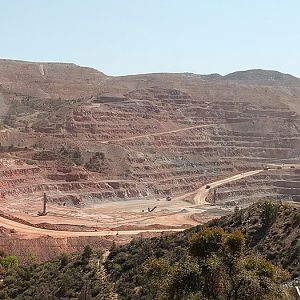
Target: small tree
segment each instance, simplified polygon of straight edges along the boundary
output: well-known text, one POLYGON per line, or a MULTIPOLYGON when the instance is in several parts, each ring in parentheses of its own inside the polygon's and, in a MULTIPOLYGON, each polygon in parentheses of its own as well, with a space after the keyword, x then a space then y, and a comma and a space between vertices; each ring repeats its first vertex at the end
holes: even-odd
POLYGON ((90 281, 86 282, 85 283, 83 286, 83 287, 80 292, 78 298, 78 300, 92 300, 91 287, 90 281))
POLYGON ((226 249, 229 253, 230 254, 234 256, 239 256, 243 253, 245 246, 245 238, 241 231, 237 230, 227 235, 224 241, 224 245, 226 249))
POLYGON ((91 257, 93 252, 91 247, 89 246, 91 245, 86 245, 82 254, 81 259, 83 265, 87 265, 89 261, 89 260, 91 257))
POLYGON ((67 254, 65 253, 64 253, 60 256, 59 260, 60 258, 60 267, 61 269, 66 266, 69 262, 69 258, 67 254))
POLYGON ((265 201, 263 205, 263 208, 261 216, 262 218, 262 222, 266 227, 270 227, 273 224, 277 217, 278 211, 278 206, 269 201, 265 201))
POLYGON ((161 258, 159 259, 154 258, 147 260, 147 261, 144 267, 144 271, 147 276, 154 277, 158 279, 160 281, 170 270, 170 266, 166 260, 161 258))
POLYGON ((223 246, 223 242, 225 233, 223 229, 218 227, 211 228, 213 229, 206 228, 198 233, 192 236, 189 242, 189 250, 191 255, 195 257, 201 258, 205 258, 209 256, 213 253, 219 252, 222 248, 223 246))
POLYGON ((208 299, 228 299, 232 300, 247 299, 252 300, 271 299, 276 294, 276 299, 280 299, 280 289, 277 283, 285 280, 289 277, 286 272, 274 266, 266 260, 253 255, 245 257, 244 253, 245 245, 245 236, 239 231, 235 231, 231 233, 226 233, 220 228, 213 228, 211 229, 206 229, 194 235, 190 240, 190 252, 194 257, 198 258, 199 269, 201 274, 200 279, 202 283, 200 287, 200 292, 208 299))
POLYGON ((0 266, 2 266, 5 270, 7 272, 17 269, 18 265, 19 267, 19 262, 16 256, 8 256, 4 257, 1 257, 0 260, 0 266))

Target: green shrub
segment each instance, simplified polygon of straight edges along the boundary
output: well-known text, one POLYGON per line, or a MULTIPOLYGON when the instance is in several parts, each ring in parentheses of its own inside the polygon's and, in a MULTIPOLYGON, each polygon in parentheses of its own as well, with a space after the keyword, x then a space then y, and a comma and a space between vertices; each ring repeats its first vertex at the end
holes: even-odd
POLYGON ((4 299, 2 300, 6 299, 4 300, 8 299, 8 296, 7 291, 3 290, 0 290, 0 299, 4 299))
POLYGON ((10 275, 9 275, 5 277, 3 281, 4 285, 6 286, 14 284, 16 282, 16 278, 14 276, 10 275))
POLYGON ((264 225, 267 227, 271 226, 273 224, 277 217, 278 211, 278 205, 276 205, 269 201, 265 201, 262 207, 262 214, 261 216, 263 225, 264 225))
POLYGON ((86 245, 83 252, 81 257, 81 261, 83 265, 87 265, 89 261, 89 259, 90 259, 93 252, 91 247, 88 245, 86 245))
POLYGON ((64 253, 64 254, 61 255, 59 259, 60 261, 60 269, 61 269, 66 266, 69 262, 69 260, 68 255, 64 253))

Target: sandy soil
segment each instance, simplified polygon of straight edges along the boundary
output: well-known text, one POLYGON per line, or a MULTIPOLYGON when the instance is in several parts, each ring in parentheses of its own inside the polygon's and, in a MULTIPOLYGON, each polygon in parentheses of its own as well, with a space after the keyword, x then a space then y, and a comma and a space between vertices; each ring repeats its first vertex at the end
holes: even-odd
MULTIPOLYGON (((116 232, 117 231, 105 231, 83 232, 61 231, 53 230, 38 228, 27 225, 0 217, 0 222, 1 226, 12 229, 16 230, 18 234, 27 236, 28 237, 34 237, 41 236, 45 235, 58 238, 69 237, 92 236, 101 236, 122 235, 130 235, 137 234, 145 232, 156 232, 159 230, 132 230, 116 232)), ((159 232, 170 231, 180 231, 183 229, 160 229, 159 232)))
POLYGON ((223 215, 229 212, 229 208, 225 209, 217 206, 213 206, 206 202, 206 198, 210 190, 223 184, 257 174, 265 170, 253 170, 255 171, 246 172, 222 179, 205 185, 193 192, 185 194, 168 201, 165 198, 161 199, 133 200, 113 202, 105 202, 90 208, 72 208, 58 207, 54 205, 49 205, 49 212, 47 216, 39 217, 24 213, 14 213, 15 216, 35 224, 43 223, 83 225, 93 227, 92 231, 73 231, 53 230, 34 227, 1 217, 0 220, 0 226, 13 229, 19 234, 32 237, 47 235, 54 237, 102 236, 115 235, 119 234, 124 235, 138 234, 144 232, 180 231, 187 227, 199 224, 199 222, 205 222, 214 217, 223 215), (148 226, 152 226, 150 230, 148 226))

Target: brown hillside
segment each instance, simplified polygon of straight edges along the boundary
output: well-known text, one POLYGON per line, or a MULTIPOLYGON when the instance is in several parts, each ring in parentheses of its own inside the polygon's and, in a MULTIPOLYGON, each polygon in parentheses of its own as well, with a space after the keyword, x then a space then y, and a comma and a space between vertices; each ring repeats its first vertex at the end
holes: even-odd
POLYGON ((108 77, 96 70, 69 64, 32 63, 2 60, 0 64, 0 102, 2 109, 0 139, 1 144, 0 177, 1 208, 7 213, 39 223, 35 218, 40 209, 43 193, 47 193, 49 201, 49 214, 43 218, 43 222, 72 224, 90 222, 89 226, 95 226, 95 221, 100 227, 145 226, 156 224, 160 226, 191 226, 217 215, 223 215, 237 205, 247 205, 258 199, 272 198, 299 202, 300 164, 300 88, 299 81, 286 75, 276 73, 276 80, 271 80, 270 71, 254 72, 251 82, 216 76, 204 76, 192 74, 152 74, 116 77, 108 77), (211 206, 199 207, 190 204, 204 204, 214 193, 214 189, 205 190, 205 185, 216 187, 217 214, 211 206), (212 212, 202 214, 201 209, 212 212))
POLYGON ((99 82, 106 78, 104 74, 92 68, 80 67, 74 64, 58 63, 47 63, 6 60, 0 60, 0 76, 1 92, 8 96, 11 100, 15 96, 22 96, 20 95, 42 98, 59 98, 74 99, 90 95, 97 92, 99 82))

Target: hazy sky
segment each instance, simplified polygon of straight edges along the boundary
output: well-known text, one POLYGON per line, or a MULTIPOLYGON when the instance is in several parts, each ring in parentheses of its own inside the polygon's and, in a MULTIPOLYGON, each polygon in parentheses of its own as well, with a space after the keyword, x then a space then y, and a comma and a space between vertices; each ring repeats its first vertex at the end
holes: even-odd
POLYGON ((8 58, 35 61, 49 61, 72 62, 81 65, 94 67, 110 75, 120 75, 153 72, 170 72, 219 73, 224 74, 237 70, 255 68, 274 69, 300 77, 300 0, 0 0, 0 58, 8 58))

